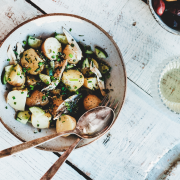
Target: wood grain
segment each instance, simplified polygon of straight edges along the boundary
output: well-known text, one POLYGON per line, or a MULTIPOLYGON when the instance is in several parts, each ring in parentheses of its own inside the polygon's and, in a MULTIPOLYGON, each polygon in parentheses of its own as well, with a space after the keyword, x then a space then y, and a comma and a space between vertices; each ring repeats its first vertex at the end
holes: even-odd
POLYGON ((56 173, 65 161, 70 154, 82 139, 81 138, 77 138, 77 140, 64 152, 62 156, 60 156, 60 157, 50 168, 43 176, 40 180, 48 180, 52 179, 52 178, 56 173))
POLYGON ((67 13, 79 15, 91 20, 99 25, 107 31, 113 38, 119 46, 125 61, 127 71, 127 75, 129 79, 149 94, 151 94, 150 89, 150 80, 156 66, 164 59, 174 56, 180 55, 179 51, 180 41, 180 37, 169 33, 161 27, 159 25, 153 18, 149 9, 148 5, 141 0, 111 0, 110 4, 108 0, 94 0, 90 1, 86 0, 79 0, 78 2, 70 0, 71 1, 61 0, 37 0, 30 0, 33 2, 46 12, 49 13, 67 13))

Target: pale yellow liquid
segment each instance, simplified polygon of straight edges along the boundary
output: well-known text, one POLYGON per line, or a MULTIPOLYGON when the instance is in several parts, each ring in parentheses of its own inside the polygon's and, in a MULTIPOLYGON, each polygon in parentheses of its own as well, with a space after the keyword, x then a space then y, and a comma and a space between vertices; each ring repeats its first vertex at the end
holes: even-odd
POLYGON ((160 88, 161 92, 165 99, 167 99, 169 101, 173 102, 180 103, 180 69, 173 69, 171 70, 164 74, 164 75, 161 80, 160 84, 160 88))

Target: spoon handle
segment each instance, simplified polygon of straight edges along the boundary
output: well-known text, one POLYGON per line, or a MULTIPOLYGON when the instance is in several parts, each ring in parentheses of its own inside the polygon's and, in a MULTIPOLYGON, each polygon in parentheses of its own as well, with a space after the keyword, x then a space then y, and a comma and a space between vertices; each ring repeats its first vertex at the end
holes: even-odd
POLYGON ((29 141, 25 142, 15 146, 8 148, 4 150, 0 151, 0 158, 2 158, 7 156, 12 155, 14 154, 30 148, 37 146, 43 143, 56 138, 63 135, 68 134, 74 134, 74 130, 69 130, 71 131, 66 131, 54 134, 53 134, 43 137, 29 141))
POLYGON ((70 154, 82 139, 78 137, 78 138, 60 157, 51 167, 43 176, 40 180, 48 180, 52 179, 52 178, 56 173, 61 166, 65 161, 70 154))

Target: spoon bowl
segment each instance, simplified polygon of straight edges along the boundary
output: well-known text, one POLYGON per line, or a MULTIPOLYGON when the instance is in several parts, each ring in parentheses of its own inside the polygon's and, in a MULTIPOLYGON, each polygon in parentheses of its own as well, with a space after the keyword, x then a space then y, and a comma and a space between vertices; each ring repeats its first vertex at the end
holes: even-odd
POLYGON ((115 116, 114 112, 111 108, 104 106, 101 106, 91 109, 83 114, 79 119, 75 130, 77 132, 76 136, 77 135, 82 138, 93 138, 98 136, 105 132, 110 126, 113 121, 115 116))

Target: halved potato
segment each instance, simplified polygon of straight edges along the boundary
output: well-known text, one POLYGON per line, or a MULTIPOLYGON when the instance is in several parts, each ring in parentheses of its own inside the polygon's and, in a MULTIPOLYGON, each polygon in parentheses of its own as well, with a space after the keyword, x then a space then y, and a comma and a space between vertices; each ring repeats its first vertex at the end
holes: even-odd
POLYGON ((57 56, 59 52, 62 52, 62 49, 61 44, 56 38, 52 37, 48 38, 44 41, 44 42, 41 47, 41 49, 46 57, 51 60, 55 60, 57 59, 56 55, 57 56))
MULTIPOLYGON (((75 118, 68 115, 62 115, 56 122, 56 129, 57 133, 70 130, 74 130, 76 126, 76 120, 75 118)), ((69 135, 64 135, 67 136, 69 135)))
POLYGON ((49 114, 48 112, 40 116, 37 116, 34 114, 31 115, 31 122, 34 127, 42 129, 47 128, 49 128, 50 124, 51 117, 52 117, 50 113, 49 114))
POLYGON ((9 92, 7 96, 7 103, 13 108, 17 110, 23 111, 25 110, 25 106, 28 90, 26 89, 24 90, 14 90, 9 92))
POLYGON ((44 95, 46 94, 40 91, 36 90, 31 94, 31 96, 27 98, 26 103, 29 107, 36 106, 44 106, 48 104, 49 102, 48 98, 44 95))
POLYGON ((7 80, 8 83, 13 86, 19 86, 17 87, 22 86, 23 86, 25 82, 25 76, 22 70, 22 67, 18 64, 17 64, 13 66, 11 71, 7 80))
POLYGON ((99 89, 98 82, 96 77, 90 77, 88 78, 84 78, 84 82, 83 86, 87 88, 92 90, 99 89))
POLYGON ((62 81, 70 91, 75 91, 77 90, 83 85, 84 81, 84 77, 82 73, 76 70, 72 70, 70 69, 63 73, 62 80, 62 81))
POLYGON ((37 75, 37 74, 41 73, 41 72, 44 68, 44 60, 39 57, 39 56, 34 49, 31 48, 29 49, 25 51, 24 50, 23 57, 21 59, 21 64, 25 69, 26 67, 27 72, 33 75, 37 75))
POLYGON ((87 110, 94 109, 92 108, 98 107, 101 102, 101 100, 95 95, 90 94, 88 95, 84 98, 83 105, 84 103, 84 108, 87 110))
POLYGON ((73 49, 75 48, 70 45, 66 45, 66 46, 63 51, 63 52, 65 55, 65 59, 67 59, 70 64, 76 64, 80 61, 77 59, 77 51, 73 49))

